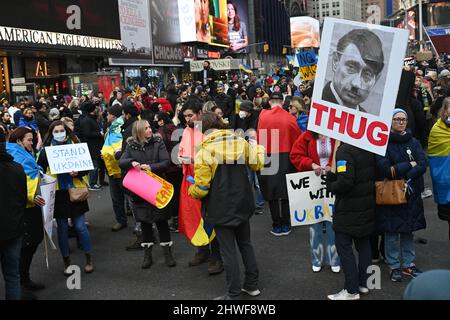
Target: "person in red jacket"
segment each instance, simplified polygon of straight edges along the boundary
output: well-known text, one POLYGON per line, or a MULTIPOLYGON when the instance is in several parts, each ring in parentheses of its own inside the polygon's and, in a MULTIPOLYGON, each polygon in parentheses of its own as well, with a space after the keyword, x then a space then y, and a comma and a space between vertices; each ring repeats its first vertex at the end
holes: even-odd
MULTIPOLYGON (((303 172, 314 171, 317 177, 331 170, 333 159, 333 152, 336 144, 335 140, 310 131, 307 131, 300 136, 293 146, 290 156, 291 162, 299 172, 303 172)), ((316 273, 320 272, 324 263, 324 257, 334 273, 340 273, 340 261, 335 244, 335 237, 331 221, 327 222, 318 223, 310 226, 310 237, 312 264, 312 270, 316 273), (324 245, 323 229, 326 229, 326 244, 324 245)))
POLYGON ((167 97, 167 93, 165 92, 161 92, 160 97, 154 101, 159 104, 160 104, 160 108, 159 106, 160 111, 170 114, 173 116, 174 115, 174 111, 169 101, 166 97, 167 97))

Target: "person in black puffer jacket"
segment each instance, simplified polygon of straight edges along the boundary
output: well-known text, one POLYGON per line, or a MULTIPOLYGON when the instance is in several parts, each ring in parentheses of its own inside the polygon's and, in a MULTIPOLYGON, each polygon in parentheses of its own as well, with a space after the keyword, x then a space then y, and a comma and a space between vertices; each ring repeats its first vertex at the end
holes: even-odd
POLYGON ((406 130, 408 119, 406 112, 401 109, 395 109, 394 113, 392 129, 386 155, 385 157, 377 156, 377 165, 378 169, 377 180, 381 181, 385 179, 403 179, 409 182, 410 191, 408 195, 408 203, 404 205, 386 206, 377 206, 377 229, 385 234, 385 249, 386 261, 391 269, 391 280, 399 283, 402 279, 402 274, 415 278, 422 272, 414 265, 415 254, 413 232, 426 228, 426 222, 424 214, 424 207, 421 195, 424 184, 423 176, 427 169, 428 163, 424 152, 419 141, 414 138, 410 132, 406 130), (394 169, 396 177, 392 177, 391 168, 394 169), (400 262, 400 253, 404 261, 400 262))
POLYGON ((345 275, 345 289, 338 294, 327 296, 331 300, 359 300, 359 293, 368 294, 367 283, 368 276, 367 269, 371 263, 371 255, 370 236, 375 228, 375 189, 374 185, 375 175, 375 158, 372 153, 347 144, 342 144, 338 149, 336 155, 337 173, 328 172, 327 177, 327 189, 336 195, 335 210, 333 221, 335 233, 335 241, 337 249, 345 275), (353 251, 353 242, 359 254, 359 267, 358 269, 353 251))
MULTIPOLYGON (((149 170, 160 177, 165 178, 165 174, 170 166, 170 158, 164 143, 160 137, 154 137, 152 131, 150 124, 145 120, 139 120, 133 124, 133 136, 128 139, 126 148, 119 161, 119 165, 123 170, 127 172, 131 170, 149 170)), ((157 208, 133 193, 134 212, 136 220, 142 224, 142 234, 143 238, 142 245, 146 249, 142 269, 149 269, 153 263, 152 256, 152 248, 156 242, 152 224, 155 223, 158 230, 160 240, 160 244, 164 251, 166 264, 169 267, 175 267, 176 263, 173 259, 171 250, 173 244, 169 230, 167 210, 161 210, 157 208)))

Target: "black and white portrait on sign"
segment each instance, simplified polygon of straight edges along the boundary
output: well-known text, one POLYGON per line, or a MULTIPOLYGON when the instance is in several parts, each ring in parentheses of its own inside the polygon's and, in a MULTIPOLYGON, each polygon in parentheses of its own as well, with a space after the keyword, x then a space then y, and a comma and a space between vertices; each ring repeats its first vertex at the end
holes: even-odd
POLYGON ((359 28, 346 24, 337 22, 334 25, 328 60, 326 78, 326 83, 322 92, 322 100, 336 104, 365 113, 379 116, 381 108, 386 81, 394 34, 390 32, 385 32, 378 30, 367 28, 359 28))

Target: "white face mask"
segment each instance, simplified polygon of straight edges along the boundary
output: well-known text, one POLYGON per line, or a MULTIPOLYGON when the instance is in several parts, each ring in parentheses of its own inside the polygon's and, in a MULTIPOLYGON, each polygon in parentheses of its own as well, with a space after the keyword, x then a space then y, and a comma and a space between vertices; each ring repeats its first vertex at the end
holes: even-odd
POLYGON ((66 138, 66 132, 59 132, 61 133, 57 133, 53 135, 53 136, 55 140, 55 141, 60 142, 64 142, 66 138))
POLYGON ((242 111, 239 113, 239 117, 242 119, 245 119, 248 115, 248 113, 244 111, 242 111))

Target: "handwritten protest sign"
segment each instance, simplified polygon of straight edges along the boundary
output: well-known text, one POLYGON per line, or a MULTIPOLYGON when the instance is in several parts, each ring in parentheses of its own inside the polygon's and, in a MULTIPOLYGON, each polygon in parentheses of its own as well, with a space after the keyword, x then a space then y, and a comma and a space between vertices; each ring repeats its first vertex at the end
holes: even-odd
POLYGON ((94 167, 87 143, 83 143, 81 144, 74 144, 50 147, 46 147, 46 154, 48 159, 50 170, 53 175, 75 172, 90 171, 94 169, 94 167))
POLYGON ((291 174, 286 176, 287 182, 291 216, 291 222, 293 227, 311 225, 325 221, 330 221, 331 223, 334 212, 334 208, 335 199, 333 194, 326 189, 325 182, 322 177, 316 176, 314 172, 305 172, 301 173, 291 174))
POLYGON ((143 171, 133 169, 128 172, 123 181, 123 186, 130 191, 161 210, 168 205, 173 197, 174 193, 174 189, 173 185, 148 170, 143 171))
POLYGON ((317 57, 314 50, 313 49, 309 51, 302 52, 296 55, 297 62, 299 67, 299 71, 304 81, 308 81, 314 79, 316 75, 317 65, 317 57))

